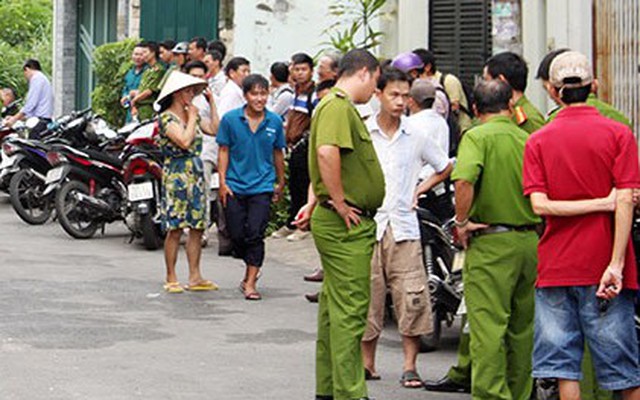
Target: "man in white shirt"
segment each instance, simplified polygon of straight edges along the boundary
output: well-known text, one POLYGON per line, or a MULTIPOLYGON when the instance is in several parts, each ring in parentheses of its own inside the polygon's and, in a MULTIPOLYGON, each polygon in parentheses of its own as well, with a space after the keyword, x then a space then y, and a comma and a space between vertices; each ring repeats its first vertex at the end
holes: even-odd
POLYGON ((403 115, 409 98, 410 78, 406 73, 392 67, 383 72, 378 82, 377 96, 381 105, 379 113, 368 119, 367 124, 375 150, 383 170, 385 181, 385 198, 375 217, 377 225, 377 239, 371 264, 371 297, 367 328, 362 341, 363 360, 368 379, 379 379, 375 369, 375 353, 378 339, 383 326, 386 290, 389 286, 398 321, 398 328, 402 338, 404 362, 401 384, 408 389, 422 387, 422 381, 416 370, 416 361, 419 350, 419 336, 430 333, 432 329, 432 318, 427 276, 423 265, 419 226, 415 208, 417 197, 448 177, 453 167, 448 157, 429 137, 426 132, 410 130, 403 115), (428 163, 438 172, 418 186, 418 173, 428 163))
POLYGON ((223 56, 218 50, 210 50, 205 55, 203 61, 207 67, 208 71, 206 78, 210 89, 216 98, 217 99, 221 94, 222 90, 227 82, 227 77, 223 68, 223 56))
POLYGON ((283 62, 274 62, 270 68, 270 75, 271 91, 267 106, 269 110, 279 115, 284 119, 286 116, 288 111, 293 105, 295 97, 294 90, 289 83, 289 66, 283 62))
POLYGON ((220 119, 229 111, 244 106, 246 102, 242 89, 242 82, 251 72, 249 59, 241 57, 234 57, 229 61, 225 67, 225 72, 227 76, 228 80, 221 92, 218 107, 220 119))

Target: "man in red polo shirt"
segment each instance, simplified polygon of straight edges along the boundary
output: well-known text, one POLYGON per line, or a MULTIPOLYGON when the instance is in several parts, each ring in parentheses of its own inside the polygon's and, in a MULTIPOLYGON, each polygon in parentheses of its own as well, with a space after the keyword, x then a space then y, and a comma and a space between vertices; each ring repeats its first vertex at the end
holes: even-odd
POLYGON ((637 145, 630 128, 600 115, 596 108, 585 105, 593 78, 592 70, 586 57, 578 52, 566 52, 555 58, 550 69, 550 81, 564 108, 553 122, 533 134, 526 145, 524 167, 524 193, 530 196, 534 212, 546 217, 547 227, 539 245, 539 259, 536 295, 533 376, 537 378, 558 378, 561 399, 580 399, 581 361, 585 340, 595 361, 597 382, 603 389, 621 391, 625 399, 640 399, 640 370, 637 342, 633 319, 635 291, 638 287, 637 272, 630 234, 633 211, 632 190, 640 187, 640 174, 637 145))

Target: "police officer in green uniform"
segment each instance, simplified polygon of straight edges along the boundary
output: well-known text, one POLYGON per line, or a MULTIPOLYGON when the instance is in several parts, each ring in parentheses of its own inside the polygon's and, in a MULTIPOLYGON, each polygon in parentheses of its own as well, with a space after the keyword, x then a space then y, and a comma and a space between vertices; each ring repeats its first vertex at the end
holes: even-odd
POLYGON ((370 265, 375 239, 376 226, 373 218, 384 197, 384 178, 369 134, 354 104, 368 103, 375 90, 380 71, 377 59, 366 50, 352 50, 341 59, 338 83, 316 108, 311 127, 309 165, 312 193, 310 200, 299 215, 303 222, 312 211, 311 222, 312 232, 324 271, 324 280, 319 300, 317 345, 316 350, 316 400, 348 400, 368 398, 360 343, 366 327, 370 293, 370 265))
POLYGON ((477 113, 483 124, 465 133, 459 148, 458 161, 452 177, 456 184, 456 224, 461 242, 468 249, 463 273, 470 331, 470 345, 472 365, 472 395, 474 399, 528 399, 531 391, 531 359, 533 340, 534 286, 536 275, 538 237, 535 230, 540 220, 532 211, 529 200, 522 195, 522 167, 524 147, 529 134, 512 121, 509 106, 512 94, 510 86, 503 81, 497 79, 479 83, 474 92, 477 113))
MULTIPOLYGON (((484 68, 484 76, 485 80, 500 79, 508 83, 512 89, 512 101, 515 102, 513 107, 512 120, 522 129, 530 134, 541 128, 545 123, 544 116, 529 100, 524 93, 526 89, 528 76, 528 68, 525 61, 515 53, 505 52, 494 56, 487 61, 484 68)), ((469 392, 471 384, 471 362, 469 346, 469 333, 463 330, 460 336, 457 357, 457 364, 450 369, 445 377, 437 381, 425 381, 425 390, 445 392, 469 392)), ((475 118, 473 127, 479 126, 482 122, 475 118)))

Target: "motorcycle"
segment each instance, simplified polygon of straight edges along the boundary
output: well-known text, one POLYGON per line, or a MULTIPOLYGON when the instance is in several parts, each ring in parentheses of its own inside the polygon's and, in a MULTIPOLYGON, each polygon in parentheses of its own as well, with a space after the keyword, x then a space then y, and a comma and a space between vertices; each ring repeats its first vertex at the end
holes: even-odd
POLYGON ((150 120, 135 125, 131 133, 123 132, 127 137, 126 141, 127 145, 123 153, 123 174, 124 182, 127 186, 127 214, 124 222, 132 232, 134 237, 142 238, 143 246, 150 251, 160 248, 163 244, 163 234, 160 221, 160 194, 162 174, 161 157, 160 151, 155 144, 153 138, 156 133, 156 121, 150 120))
MULTIPOLYGON (((10 180, 13 173, 12 169, 15 161, 15 157, 6 154, 4 148, 0 148, 0 190, 8 193, 10 180)), ((29 129, 25 123, 21 121, 17 121, 12 127, 4 126, 0 126, 0 142, 4 143, 12 138, 26 136, 26 133, 29 129)), ((35 126, 30 121, 29 126, 35 126)))

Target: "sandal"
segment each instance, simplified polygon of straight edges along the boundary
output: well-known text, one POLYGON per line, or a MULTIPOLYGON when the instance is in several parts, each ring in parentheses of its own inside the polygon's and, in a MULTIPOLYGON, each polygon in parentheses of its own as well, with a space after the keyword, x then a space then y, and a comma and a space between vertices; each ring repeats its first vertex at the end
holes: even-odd
POLYGON ((163 288, 166 292, 171 294, 182 293, 184 290, 182 286, 181 286, 179 282, 165 282, 163 286, 163 288))
POLYGON ((381 380, 381 376, 378 374, 373 372, 366 368, 364 368, 365 376, 365 380, 374 381, 381 380))
POLYGON ((207 280, 204 280, 192 285, 191 284, 187 285, 184 286, 184 289, 190 291, 207 291, 218 290, 219 288, 216 284, 211 281, 207 280))
POLYGON ((252 301, 257 301, 262 300, 262 297, 260 293, 256 291, 252 292, 243 294, 245 295, 245 300, 252 301))
POLYGON ((402 375, 400 381, 401 385, 405 388, 411 389, 415 389, 422 388, 424 384, 422 380, 416 371, 405 371, 402 375))

